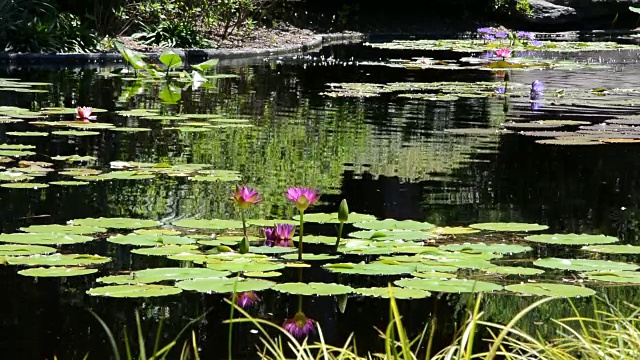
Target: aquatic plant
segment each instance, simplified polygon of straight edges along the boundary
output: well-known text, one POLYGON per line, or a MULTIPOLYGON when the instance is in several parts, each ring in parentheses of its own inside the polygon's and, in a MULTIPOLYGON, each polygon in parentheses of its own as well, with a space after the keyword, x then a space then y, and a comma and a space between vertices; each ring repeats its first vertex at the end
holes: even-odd
POLYGON ((256 304, 261 301, 261 300, 257 293, 253 291, 247 291, 235 295, 235 303, 239 306, 243 308, 246 308, 254 306, 256 304))
POLYGON ((334 247, 334 252, 337 252, 340 242, 342 235, 343 228, 345 221, 346 223, 349 219, 349 212, 348 205, 346 199, 343 199, 340 204, 339 206, 338 213, 338 218, 339 224, 337 236, 336 243, 334 247))
POLYGON ((298 339, 303 339, 308 336, 315 331, 316 325, 316 321, 312 319, 307 317, 301 310, 295 314, 293 318, 285 320, 282 326, 285 330, 298 339))
POLYGON ((298 209, 300 214, 299 236, 298 251, 298 260, 302 262, 303 248, 303 235, 304 213, 305 210, 319 200, 320 196, 317 189, 294 187, 290 187, 287 191, 286 196, 289 200, 293 202, 298 209))
POLYGON ((91 115, 93 111, 92 107, 78 107, 75 109, 76 115, 80 120, 87 121, 97 118, 95 116, 91 116, 91 115))
POLYGON ((292 240, 293 234, 295 230, 295 226, 291 224, 277 224, 272 228, 264 228, 265 238, 265 246, 271 246, 290 247, 292 244, 292 240))
POLYGON ((504 47, 506 48, 502 48, 495 51, 496 56, 500 57, 504 60, 507 58, 511 57, 512 53, 512 51, 508 48, 504 47))
POLYGON ((257 191, 251 188, 244 185, 242 186, 237 185, 236 190, 232 197, 238 207, 240 208, 243 231, 243 239, 239 245, 239 249, 240 253, 247 253, 249 250, 249 242, 247 234, 247 227, 246 223, 245 210, 251 206, 257 204, 261 202, 260 195, 257 191))

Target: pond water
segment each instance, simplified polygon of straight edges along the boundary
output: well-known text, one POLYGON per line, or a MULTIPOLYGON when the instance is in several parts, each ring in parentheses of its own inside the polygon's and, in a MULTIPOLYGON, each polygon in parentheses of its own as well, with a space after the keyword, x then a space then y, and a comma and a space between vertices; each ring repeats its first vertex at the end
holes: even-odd
MULTIPOLYGON (((639 49, 533 54, 546 59, 569 58, 582 66, 508 71, 515 95, 507 99, 494 94, 505 74, 471 66, 467 69, 398 67, 388 60, 424 57, 453 61, 470 54, 447 51, 389 50, 359 44, 328 47, 309 55, 242 62, 221 62, 216 73, 237 75, 217 78, 196 90, 183 83, 167 92, 161 82, 133 81, 110 73, 119 66, 97 67, 5 66, 0 76, 20 83, 43 82, 51 85, 32 85, 43 92, 7 91, 4 79, 0 105, 32 109, 85 106, 106 109, 94 122, 150 130, 137 132, 91 129, 99 134, 82 136, 64 135, 28 136, 23 132, 69 130, 31 123, 45 119, 32 114, 7 113, 23 122, 0 124, 0 143, 33 145, 33 154, 19 159, 52 162, 54 171, 28 181, 38 183, 77 179, 59 172, 66 168, 90 168, 110 172, 110 162, 135 162, 157 164, 207 164, 212 169, 238 171, 243 181, 261 191, 265 201, 249 210, 249 218, 289 219, 297 213, 283 194, 288 185, 319 187, 322 200, 308 212, 335 212, 344 197, 352 212, 400 220, 410 219, 442 226, 465 226, 476 223, 510 222, 548 224, 547 233, 601 234, 617 237, 621 244, 638 244, 638 221, 640 214, 640 143, 603 142, 595 146, 565 146, 538 143, 542 138, 517 133, 449 131, 472 128, 498 129, 506 121, 577 120, 597 125, 613 118, 640 119, 639 49), (490 96, 461 96, 468 90, 453 90, 455 99, 425 99, 398 96, 398 92, 378 92, 368 96, 331 96, 330 83, 408 83, 460 82, 471 83, 491 82, 490 96), (219 126, 203 128, 203 119, 146 118, 117 114, 128 109, 149 109, 171 114, 219 114, 244 126, 226 126, 227 122, 213 120, 219 126), (527 87, 536 79, 545 83, 545 101, 540 108, 532 110, 527 87), (83 162, 51 160, 57 156, 90 156, 83 162), (567 97, 556 96, 562 88, 567 97)), ((167 343, 190 321, 212 310, 193 326, 203 358, 218 358, 226 355, 228 306, 223 295, 184 291, 179 295, 134 299, 89 296, 99 277, 153 267, 180 266, 180 261, 130 252, 138 247, 107 242, 104 238, 132 230, 112 229, 90 242, 60 246, 59 252, 108 256, 113 260, 91 275, 68 277, 33 277, 17 274, 25 266, 1 266, 2 289, 0 350, 6 359, 80 359, 88 352, 91 359, 109 359, 111 352, 105 331, 87 309, 101 317, 122 344, 125 329, 132 337, 136 330, 134 311, 139 311, 147 344, 152 344, 160 319, 164 318, 162 343, 167 343)), ((193 169, 181 169, 170 176, 142 173, 142 179, 92 179, 85 184, 27 188, 0 188, 1 233, 14 233, 29 225, 62 224, 75 218, 122 217, 157 220, 167 225, 182 219, 238 219, 239 215, 229 198, 235 181, 195 181, 193 169)), ((304 313, 318 321, 328 342, 338 346, 355 330, 359 351, 380 350, 377 329, 382 329, 388 322, 388 300, 350 295, 344 310, 335 296, 303 297, 304 313)), ((445 345, 456 323, 462 321, 469 295, 432 292, 431 298, 397 301, 413 337, 435 316, 440 323, 436 344, 445 345)), ((546 257, 598 259, 637 262, 637 255, 605 255, 580 251, 580 246, 532 244, 533 251, 512 256, 530 268, 533 260, 546 257)), ((260 292, 261 302, 249 313, 279 323, 296 314, 298 296, 268 290, 260 292)), ((304 282, 344 283, 354 287, 382 287, 405 276, 337 275, 315 265, 303 271, 304 282)), ((484 310, 488 320, 505 321, 534 300, 507 293, 485 295, 484 310)), ((520 242, 526 233, 482 233, 430 239, 427 245, 466 242, 520 242)), ((260 335, 249 325, 234 327, 235 358, 251 358, 260 335)), ((589 284, 601 294, 635 303, 640 295, 637 287, 589 284)), ((545 320, 568 313, 569 305, 542 307, 525 327, 544 332, 545 320)), ((496 278, 463 269, 458 275, 506 284, 527 281, 525 277, 501 275, 496 278)), ((334 226, 309 223, 304 233, 335 236, 334 226)), ((348 254, 335 262, 373 261, 377 257, 348 254)), ((297 281, 297 269, 285 268, 277 282, 297 281)), ((564 277, 567 283, 582 280, 575 272, 554 272, 556 281, 564 277)), ((326 254, 328 247, 310 243, 306 251, 326 254)), ((48 120, 73 120, 73 114, 53 115, 48 120)), ((578 305, 588 310, 589 300, 577 299, 578 305)), ((347 223, 344 234, 361 230, 347 223)), ((575 131, 579 126, 565 126, 560 130, 575 131)), ((17 167, 16 161, 3 164, 7 168, 17 167)))

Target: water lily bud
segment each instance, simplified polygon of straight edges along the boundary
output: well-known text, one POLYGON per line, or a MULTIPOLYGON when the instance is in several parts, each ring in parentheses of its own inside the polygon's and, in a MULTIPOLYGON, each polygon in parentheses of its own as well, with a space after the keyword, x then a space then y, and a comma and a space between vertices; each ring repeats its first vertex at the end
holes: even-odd
POLYGON ((347 221, 349 216, 349 211, 346 199, 343 199, 339 205, 338 216, 339 221, 343 223, 347 221))
POLYGON ((239 253, 241 254, 245 254, 249 252, 249 242, 247 238, 248 237, 243 237, 239 245, 239 253))

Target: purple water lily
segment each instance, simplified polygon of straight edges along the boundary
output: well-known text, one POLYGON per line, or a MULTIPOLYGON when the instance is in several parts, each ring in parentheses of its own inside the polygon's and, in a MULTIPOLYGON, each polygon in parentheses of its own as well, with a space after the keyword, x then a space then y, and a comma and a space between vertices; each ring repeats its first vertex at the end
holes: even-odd
POLYGON ((505 87, 501 87, 495 90, 495 94, 504 94, 506 93, 506 89, 505 87))
POLYGON ((540 47, 541 46, 545 44, 541 41, 535 40, 531 40, 529 43, 529 45, 536 47, 540 47))
POLYGON ((306 211, 307 207, 318 201, 320 197, 317 189, 305 188, 294 187, 290 187, 287 191, 286 196, 288 199, 295 203, 297 208, 301 211, 306 211))
POLYGON ((264 228, 265 238, 265 246, 277 246, 288 247, 292 246, 292 240, 295 229, 295 225, 285 224, 277 224, 274 228, 264 228))
POLYGON ((516 36, 519 38, 525 38, 529 40, 533 40, 535 39, 535 35, 533 33, 525 31, 517 31, 516 36))
POLYGON ((237 186, 232 198, 238 205, 239 207, 244 208, 248 208, 249 206, 257 204, 261 202, 260 195, 257 191, 249 187, 242 185, 244 186, 237 186))
POLYGON ((545 88, 545 87, 544 83, 538 80, 534 80, 531 85, 530 96, 532 100, 536 97, 539 98, 543 96, 543 92, 545 88))
POLYGON ((494 34, 495 38, 500 39, 505 39, 509 36, 507 32, 503 31, 496 31, 494 34))
POLYGON ((495 39, 496 38, 492 35, 488 34, 485 34, 482 36, 483 40, 490 42, 494 41, 495 39))
POLYGON ((476 30, 477 33, 486 34, 493 34, 495 30, 494 28, 488 27, 481 27, 476 30))
POLYGON ((282 324, 283 328, 293 336, 298 339, 303 339, 310 334, 315 332, 316 321, 307 317, 303 312, 299 311, 292 319, 288 319, 282 324))
POLYGON ((241 307, 245 308, 251 307, 262 300, 259 297, 256 293, 252 291, 248 291, 248 292, 237 293, 236 296, 236 304, 241 307))

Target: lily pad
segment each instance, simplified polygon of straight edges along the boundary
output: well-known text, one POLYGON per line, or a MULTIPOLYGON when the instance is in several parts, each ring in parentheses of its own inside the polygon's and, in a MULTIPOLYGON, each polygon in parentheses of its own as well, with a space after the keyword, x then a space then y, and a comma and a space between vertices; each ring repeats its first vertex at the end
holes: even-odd
POLYGON ((225 277, 231 274, 230 272, 224 271, 220 271, 204 268, 191 268, 169 267, 167 268, 154 268, 141 270, 122 275, 115 275, 98 278, 96 281, 107 284, 122 284, 145 283, 154 283, 162 281, 179 280, 183 280, 199 278, 212 278, 225 277))
POLYGON ((77 225, 94 226, 107 228, 122 229, 135 229, 153 227, 157 226, 161 224, 160 222, 154 220, 150 220, 127 218, 104 218, 92 218, 76 219, 69 221, 73 225, 77 225))
POLYGON ((163 228, 157 228, 153 229, 145 228, 140 228, 142 229, 137 229, 133 231, 134 233, 144 235, 179 235, 182 233, 181 232, 175 229, 163 228))
POLYGON ((103 233, 107 231, 107 229, 102 227, 94 226, 61 225, 59 224, 51 224, 47 225, 33 225, 26 227, 19 228, 22 231, 32 233, 46 233, 69 234, 76 234, 81 235, 86 234, 103 233))
POLYGON ((535 242, 549 244, 578 245, 601 244, 605 244, 617 242, 618 238, 610 236, 601 235, 579 234, 543 234, 539 235, 531 235, 524 238, 525 240, 535 242))
POLYGON ((99 269, 91 269, 80 267, 39 267, 37 268, 31 268, 18 271, 18 274, 25 276, 40 277, 62 277, 79 276, 92 274, 97 272, 99 269))
POLYGON ((358 222, 353 224, 354 227, 365 229, 374 230, 425 230, 430 229, 435 227, 435 225, 428 223, 424 222, 420 222, 412 220, 405 220, 386 219, 382 220, 374 220, 358 222))
POLYGON ((139 246, 150 246, 173 245, 183 245, 196 243, 196 240, 188 237, 169 235, 145 235, 132 233, 134 234, 110 236, 107 241, 117 244, 139 246))
POLYGON ((497 266, 493 267, 482 269, 482 270, 489 274, 512 275, 538 275, 544 273, 544 270, 528 267, 504 266, 497 266))
POLYGON ((90 182, 80 181, 76 181, 70 180, 72 181, 57 181, 49 182, 50 185, 65 186, 79 186, 88 185, 89 183, 90 182))
POLYGON ((394 284, 398 286, 421 290, 439 292, 456 293, 489 292, 498 291, 504 288, 500 285, 488 282, 474 280, 451 278, 453 279, 434 279, 408 278, 395 281, 394 284))
POLYGON ((173 222, 172 224, 179 227, 189 228, 206 229, 238 229, 242 228, 242 222, 237 220, 206 219, 184 219, 173 222))
POLYGON ((277 271, 270 271, 264 272, 258 271, 256 272, 244 272, 243 275, 247 277, 269 278, 272 277, 278 277, 282 275, 283 274, 277 271))
POLYGON ((594 290, 584 287, 563 284, 543 283, 528 283, 526 284, 519 284, 509 285, 504 288, 507 290, 513 292, 530 295, 561 297, 582 297, 591 296, 596 293, 594 290))
MULTIPOLYGON (((305 261, 319 261, 330 260, 339 258, 339 255, 321 254, 302 253, 302 260, 305 261)), ((284 259, 293 260, 297 260, 299 255, 295 254, 287 254, 282 256, 280 256, 284 259)))
POLYGON ((383 262, 373 262, 371 263, 340 263, 323 265, 323 268, 331 272, 340 273, 364 275, 394 275, 409 274, 417 270, 417 264, 413 263, 405 263, 391 264, 383 262))
POLYGON ((206 293, 229 293, 236 292, 259 291, 274 288, 275 282, 259 279, 233 278, 200 278, 197 279, 181 281, 176 284, 181 289, 206 293))
POLYGON ((285 267, 285 264, 266 261, 252 261, 248 259, 239 258, 231 261, 217 261, 213 260, 205 263, 208 268, 218 270, 236 272, 243 272, 247 271, 254 272, 258 271, 263 272, 273 271, 281 269, 285 267))
POLYGON ((4 234, 0 234, 0 242, 4 242, 20 244, 54 245, 63 245, 83 243, 93 240, 93 237, 75 234, 53 233, 8 233, 4 234))
POLYGON ((280 292, 299 295, 316 295, 321 296, 342 295, 351 293, 355 290, 352 287, 345 285, 329 283, 319 283, 315 282, 305 283, 295 282, 293 283, 283 283, 275 285, 273 289, 280 292))
POLYGON ((354 293, 365 296, 380 298, 390 298, 391 293, 395 299, 420 299, 425 298, 431 295, 429 291, 414 289, 398 287, 375 287, 373 288, 360 288, 354 289, 354 293))
MULTIPOLYGON (((325 223, 341 223, 338 219, 338 213, 304 213, 304 222, 325 223)), ((352 223, 365 221, 376 220, 375 216, 367 214, 361 214, 353 212, 349 214, 348 221, 345 223, 352 223)), ((297 215, 292 218, 299 221, 299 215, 297 215)))
POLYGON ((437 235, 430 233, 421 231, 407 230, 363 230, 354 232, 348 234, 349 237, 364 239, 380 241, 391 240, 424 240, 432 238, 437 237, 437 235))
POLYGON ((556 269, 580 271, 594 271, 598 270, 607 271, 627 271, 625 270, 631 271, 640 268, 638 265, 629 263, 616 262, 605 260, 581 259, 543 258, 545 259, 540 259, 534 262, 534 265, 547 268, 556 269))
POLYGON ((143 298, 163 296, 176 295, 183 291, 179 288, 172 286, 149 284, 137 284, 135 285, 118 285, 106 286, 89 289, 86 293, 92 296, 99 296, 121 298, 143 298))
POLYGON ((467 227, 450 227, 446 226, 448 227, 437 227, 429 229, 429 232, 433 233, 437 235, 457 235, 475 233, 480 232, 480 230, 467 227))
MULTIPOLYGON (((272 227, 276 225, 277 224, 283 224, 298 225, 299 221, 292 220, 278 219, 269 219, 271 220, 263 219, 250 219, 246 221, 248 225, 252 225, 266 227, 272 227)), ((306 243, 306 238, 305 241, 306 243)))
POLYGON ((149 132, 153 129, 141 127, 112 127, 107 130, 121 132, 149 132))
POLYGON ((509 232, 520 232, 539 231, 548 229, 547 225, 532 224, 526 223, 511 223, 508 222, 504 223, 480 223, 469 225, 469 227, 482 230, 496 231, 509 232))
POLYGON ((100 135, 100 132, 93 131, 89 131, 69 130, 62 130, 60 131, 53 131, 52 133, 53 135, 64 136, 91 136, 100 135))
POLYGON ((9 264, 14 265, 39 266, 82 266, 103 264, 111 261, 111 258, 97 255, 81 254, 54 254, 50 255, 38 255, 19 257, 9 257, 5 258, 9 264))
POLYGON ((49 186, 48 184, 42 183, 19 182, 14 182, 16 183, 8 183, 0 184, 0 187, 16 189, 31 189, 35 190, 39 189, 48 188, 49 186))
POLYGON ((0 150, 0 156, 21 157, 35 155, 36 153, 32 151, 22 150, 0 150))
POLYGON ((164 256, 181 254, 185 253, 194 254, 198 254, 199 252, 196 245, 166 245, 164 246, 148 247, 130 250, 132 251, 130 252, 141 255, 154 256, 164 256))
POLYGON ((593 245, 581 247, 583 251, 584 250, 598 253, 615 254, 640 254, 640 246, 633 246, 628 244, 626 245, 593 245))
POLYGON ((592 271, 590 272, 585 272, 580 274, 581 277, 591 280, 606 282, 618 283, 635 284, 640 284, 640 272, 634 271, 592 271))
POLYGON ((19 137, 25 136, 23 137, 33 136, 42 137, 47 136, 50 134, 47 132, 27 131, 17 131, 13 132, 6 132, 6 135, 13 136, 21 136, 19 137))
POLYGON ((293 247, 272 246, 253 246, 250 248, 250 252, 258 254, 283 254, 297 252, 297 249, 293 247))
POLYGON ((46 246, 34 245, 28 245, 6 244, 0 244, 0 256, 26 256, 40 254, 51 254, 57 251, 55 248, 46 246))
MULTIPOLYGON (((417 271, 419 272, 415 272, 411 273, 411 275, 418 278, 435 279, 445 279, 456 278, 457 274, 434 271, 417 271)), ((458 268, 454 268, 455 270, 452 269, 451 271, 457 271, 458 268)))
POLYGON ((463 244, 452 244, 442 245, 438 248, 442 250, 455 251, 459 251, 472 250, 495 253, 504 254, 510 254, 526 252, 532 250, 531 247, 514 244, 492 244, 478 243, 474 244, 467 243, 463 244))
MULTIPOLYGON (((303 243, 306 244, 318 244, 331 245, 335 245, 336 239, 337 238, 333 236, 313 235, 304 235, 303 238, 303 243)), ((293 241, 296 242, 298 241, 298 237, 294 237, 293 241)), ((342 242, 346 239, 341 239, 342 242)))

